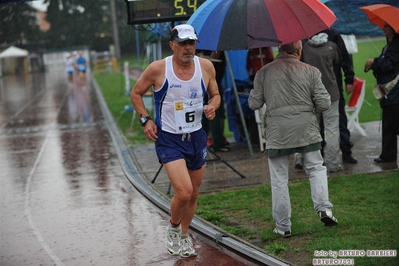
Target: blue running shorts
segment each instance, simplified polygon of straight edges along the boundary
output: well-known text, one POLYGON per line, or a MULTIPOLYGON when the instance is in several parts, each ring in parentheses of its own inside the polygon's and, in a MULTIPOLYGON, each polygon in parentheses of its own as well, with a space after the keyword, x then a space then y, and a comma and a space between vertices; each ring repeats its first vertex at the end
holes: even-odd
POLYGON ((181 159, 185 159, 188 169, 192 170, 196 170, 201 168, 205 164, 207 155, 207 135, 203 129, 201 129, 191 133, 181 134, 174 134, 167 132, 163 131, 158 128, 157 135, 158 139, 155 143, 155 147, 158 158, 161 164, 165 164, 169 162, 181 159))

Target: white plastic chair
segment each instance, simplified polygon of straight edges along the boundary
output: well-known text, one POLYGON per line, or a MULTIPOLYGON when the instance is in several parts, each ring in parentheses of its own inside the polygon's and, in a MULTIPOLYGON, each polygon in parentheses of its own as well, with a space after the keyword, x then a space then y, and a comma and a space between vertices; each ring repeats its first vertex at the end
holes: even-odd
POLYGON ((363 79, 355 77, 354 82, 354 89, 353 91, 350 99, 345 107, 345 111, 347 116, 348 122, 348 129, 352 129, 355 128, 359 131, 361 135, 366 137, 367 135, 363 128, 360 125, 358 116, 361 108, 363 104, 365 95, 366 81, 363 79))
POLYGON ((264 128, 263 122, 264 120, 263 118, 266 111, 266 106, 265 104, 259 109, 254 111, 255 115, 255 119, 257 124, 258 130, 259 140, 260 146, 260 150, 263 151, 264 151, 266 143, 266 140, 263 132, 264 132, 263 128, 264 128))

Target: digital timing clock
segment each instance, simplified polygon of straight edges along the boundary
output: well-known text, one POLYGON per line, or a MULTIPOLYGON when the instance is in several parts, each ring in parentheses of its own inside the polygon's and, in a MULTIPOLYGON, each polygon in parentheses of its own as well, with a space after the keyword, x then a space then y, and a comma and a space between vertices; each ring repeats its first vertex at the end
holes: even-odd
POLYGON ((128 24, 134 25, 137 24, 145 24, 163 22, 181 21, 188 20, 191 15, 195 12, 200 5, 207 0, 125 0, 127 4, 128 24))

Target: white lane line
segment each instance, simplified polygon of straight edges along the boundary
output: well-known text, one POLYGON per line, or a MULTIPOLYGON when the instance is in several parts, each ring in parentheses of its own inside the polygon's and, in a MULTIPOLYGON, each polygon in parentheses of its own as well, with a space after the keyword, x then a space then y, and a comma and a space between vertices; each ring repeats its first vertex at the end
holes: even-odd
POLYGON ((36 226, 33 220, 30 209, 30 200, 29 193, 33 175, 43 154, 44 150, 45 147, 48 141, 51 131, 49 131, 46 136, 44 142, 41 147, 40 151, 36 159, 32 169, 29 174, 27 181, 25 193, 25 213, 26 215, 33 232, 41 245, 56 264, 57 266, 61 266, 65 265, 62 262, 56 255, 51 248, 46 242, 44 238, 36 226))
MULTIPOLYGON (((26 216, 31 227, 35 235, 39 242, 47 253, 55 263, 58 266, 65 266, 62 262, 47 243, 37 227, 36 226, 33 220, 30 208, 30 199, 29 194, 33 176, 36 170, 45 148, 49 139, 50 133, 51 135, 52 130, 50 129, 47 134, 41 147, 39 153, 31 170, 27 179, 25 194, 25 202, 24 207, 26 216)), ((68 94, 68 89, 60 103, 57 113, 56 117, 58 117, 59 112, 65 101, 68 94)))

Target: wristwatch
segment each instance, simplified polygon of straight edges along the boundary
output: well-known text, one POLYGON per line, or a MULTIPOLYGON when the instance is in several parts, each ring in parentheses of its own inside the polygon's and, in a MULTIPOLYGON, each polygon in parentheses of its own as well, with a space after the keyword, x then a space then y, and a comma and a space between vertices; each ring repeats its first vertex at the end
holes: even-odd
POLYGON ((145 117, 141 117, 140 120, 141 126, 144 127, 146 123, 150 120, 152 120, 151 116, 147 116, 145 117))

